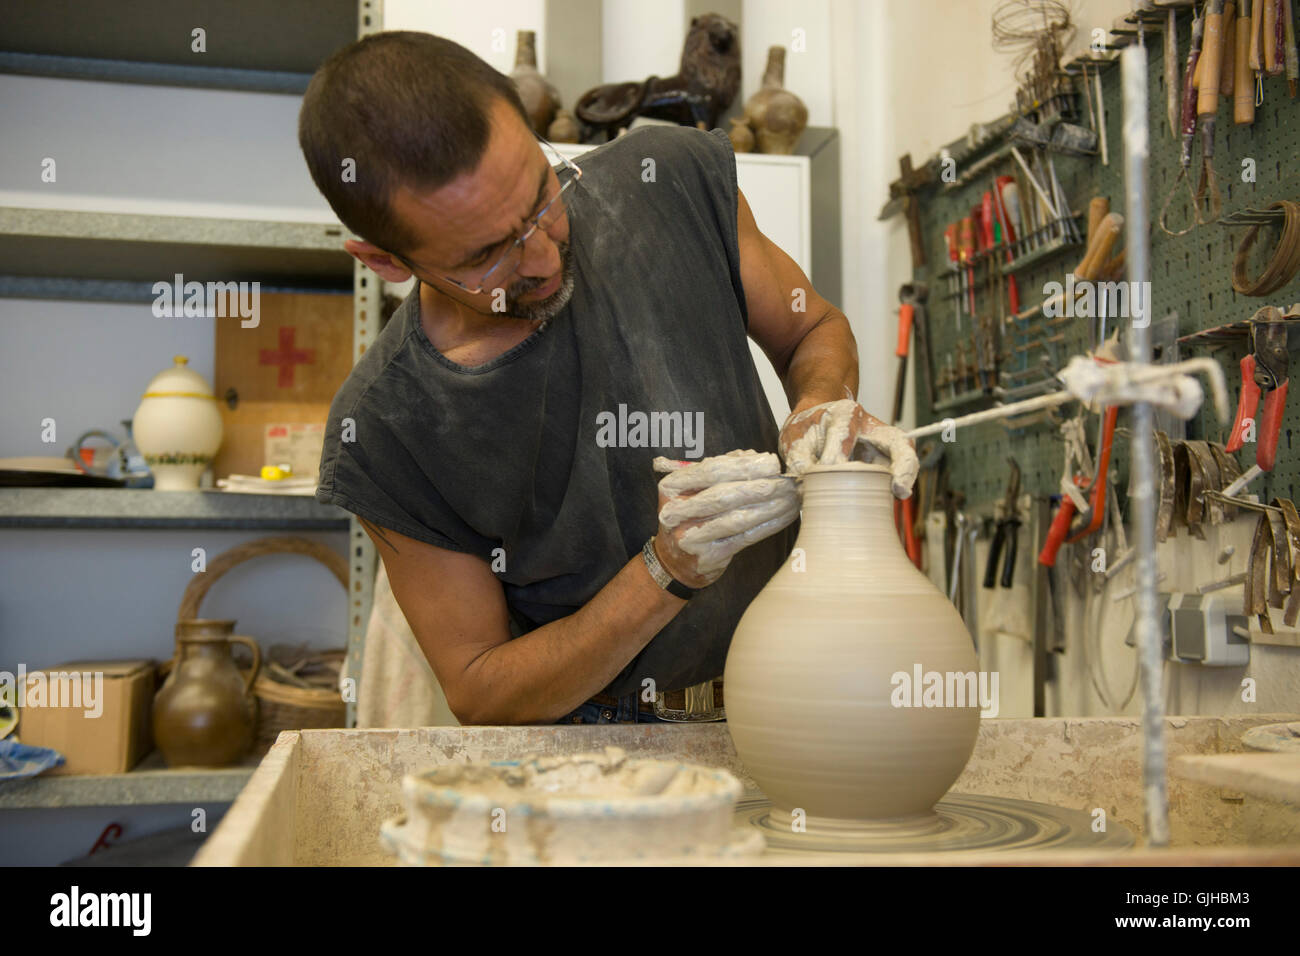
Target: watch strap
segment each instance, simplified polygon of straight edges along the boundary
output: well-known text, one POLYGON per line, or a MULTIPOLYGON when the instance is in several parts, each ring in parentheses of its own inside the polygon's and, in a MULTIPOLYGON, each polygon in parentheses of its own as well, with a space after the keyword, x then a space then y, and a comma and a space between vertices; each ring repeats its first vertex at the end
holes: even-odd
POLYGON ((643 559, 652 578, 660 588, 681 599, 688 600, 696 594, 698 589, 690 588, 674 578, 662 565, 654 548, 654 538, 650 537, 642 550, 643 559))

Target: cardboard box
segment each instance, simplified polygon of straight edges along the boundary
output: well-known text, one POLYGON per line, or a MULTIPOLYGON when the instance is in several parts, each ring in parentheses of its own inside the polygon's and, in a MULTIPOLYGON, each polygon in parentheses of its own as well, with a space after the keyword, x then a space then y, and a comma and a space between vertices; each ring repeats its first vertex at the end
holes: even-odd
POLYGON ((150 660, 74 661, 42 671, 28 672, 19 683, 20 718, 17 733, 22 743, 55 749, 66 758, 65 764, 46 773, 57 774, 108 774, 128 771, 153 749, 151 712, 156 680, 154 662, 150 660))

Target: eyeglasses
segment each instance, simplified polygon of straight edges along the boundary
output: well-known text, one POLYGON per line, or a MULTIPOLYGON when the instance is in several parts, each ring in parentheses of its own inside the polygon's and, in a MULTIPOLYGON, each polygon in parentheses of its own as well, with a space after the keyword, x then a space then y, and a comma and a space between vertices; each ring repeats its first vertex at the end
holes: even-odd
MULTIPOLYGON (((473 287, 444 274, 443 279, 471 294, 479 294, 491 287, 490 282, 494 279, 498 281, 514 273, 522 260, 524 243, 540 228, 547 232, 556 225, 566 209, 561 197, 584 175, 579 167, 551 147, 564 166, 556 175, 560 185, 558 190, 531 220, 529 226, 481 276, 473 287)), ((551 146, 544 141, 538 138, 539 144, 551 146)))

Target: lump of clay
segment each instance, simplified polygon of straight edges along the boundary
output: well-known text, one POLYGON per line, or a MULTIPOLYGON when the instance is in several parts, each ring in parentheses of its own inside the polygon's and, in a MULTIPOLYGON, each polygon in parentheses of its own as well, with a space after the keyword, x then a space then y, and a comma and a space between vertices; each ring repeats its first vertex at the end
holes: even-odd
POLYGON ((649 862, 754 854, 762 849, 762 840, 734 833, 733 812, 742 785, 725 770, 664 760, 630 758, 620 748, 608 747, 603 752, 549 757, 537 756, 486 765, 453 765, 407 776, 402 783, 407 815, 384 823, 380 841, 405 863, 515 865, 649 862))

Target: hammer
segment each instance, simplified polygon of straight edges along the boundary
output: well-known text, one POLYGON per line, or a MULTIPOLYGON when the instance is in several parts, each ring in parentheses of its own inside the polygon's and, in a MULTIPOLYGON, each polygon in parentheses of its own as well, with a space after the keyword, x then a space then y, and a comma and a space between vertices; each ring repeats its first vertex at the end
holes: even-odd
POLYGON ((898 338, 896 352, 900 362, 897 377, 891 424, 895 424, 901 419, 906 383, 906 370, 912 332, 914 325, 919 353, 918 362, 924 362, 925 385, 929 390, 928 398, 932 407, 935 400, 931 383, 931 371, 929 367, 929 353, 925 322, 925 303, 928 297, 928 287, 924 282, 902 284, 899 291, 900 306, 899 311, 898 338))

